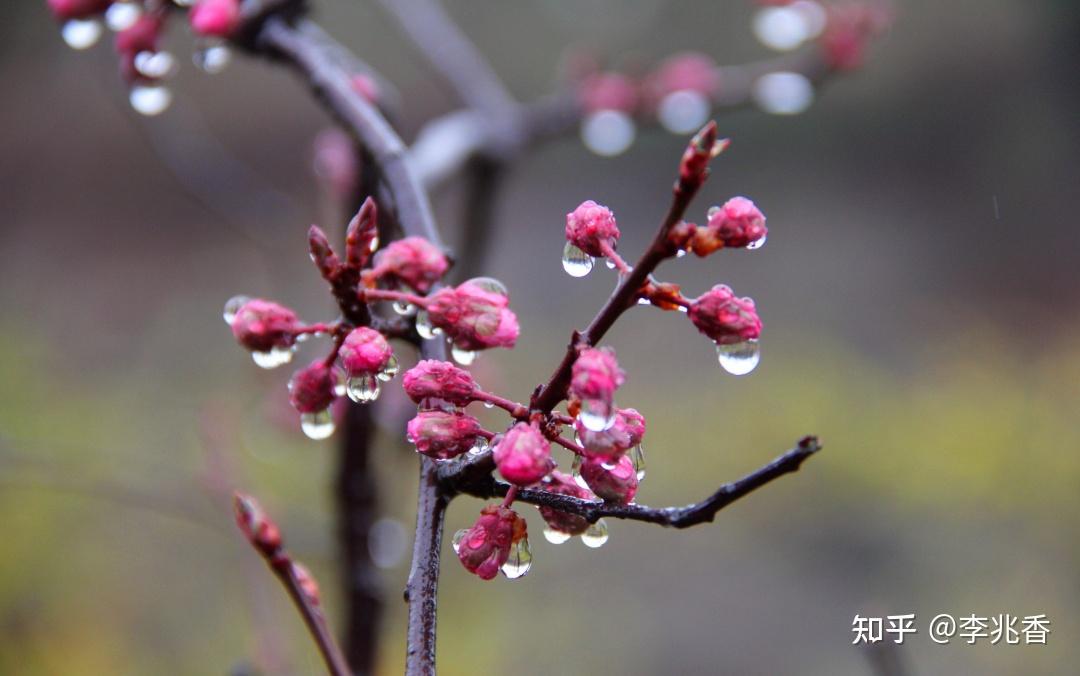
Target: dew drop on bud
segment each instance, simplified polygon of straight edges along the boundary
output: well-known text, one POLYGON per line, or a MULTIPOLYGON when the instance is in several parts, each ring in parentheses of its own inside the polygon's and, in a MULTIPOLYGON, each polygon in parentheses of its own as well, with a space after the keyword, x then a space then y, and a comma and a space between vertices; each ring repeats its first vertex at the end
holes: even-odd
POLYGON ((765 243, 767 239, 767 236, 763 236, 763 237, 748 244, 746 247, 747 250, 755 250, 761 248, 765 243))
POLYGON ((583 465, 582 456, 575 454, 574 460, 571 467, 571 475, 579 487, 587 489, 589 488, 581 473, 582 463, 583 465))
POLYGON ((600 400, 586 399, 582 403, 578 418, 586 429, 593 432, 602 432, 611 428, 616 420, 615 407, 600 400))
POLYGON ((167 88, 160 85, 136 85, 130 90, 129 101, 134 110, 146 116, 155 116, 164 112, 172 102, 172 92, 167 88))
POLYGON ((385 382, 390 380, 400 372, 400 365, 398 360, 395 355, 391 355, 386 365, 383 370, 376 374, 377 379, 385 382))
POLYGON ((331 413, 329 409, 313 413, 305 413, 301 415, 301 427, 304 434, 308 437, 314 440, 320 440, 325 439, 332 435, 335 429, 335 424, 331 413))
POLYGON ((607 258, 605 260, 605 264, 608 269, 615 269, 616 265, 613 259, 607 258))
POLYGON ((373 253, 378 249, 380 245, 380 241, 377 234, 370 240, 369 247, 369 252, 373 253))
POLYGON ((142 14, 141 8, 136 2, 125 1, 114 2, 109 6, 105 13, 105 21, 110 30, 115 31, 122 31, 132 27, 142 14))
POLYGON ((580 536, 583 544, 591 548, 598 548, 604 545, 609 539, 609 533, 607 524, 604 519, 600 519, 595 523, 590 525, 588 529, 580 536))
POLYGON ((264 352, 252 352, 252 358, 256 365, 264 369, 273 369, 290 362, 293 355, 293 349, 290 347, 274 347, 270 351, 264 352))
POLYGON ((687 251, 683 249, 680 249, 676 251, 676 257, 678 258, 682 258, 686 256, 687 255, 687 251))
POLYGON ((229 299, 225 304, 222 315, 225 322, 231 326, 238 312, 251 298, 243 295, 236 295, 229 299))
POLYGON ((544 529, 543 534, 547 541, 553 544, 561 544, 569 540, 572 536, 571 534, 548 527, 544 529))
POLYGON ((101 23, 93 18, 85 20, 70 20, 65 22, 61 29, 61 35, 66 44, 73 49, 84 50, 94 45, 101 37, 103 30, 101 23))
POLYGON ((454 344, 451 349, 451 354, 454 360, 459 364, 463 366, 470 366, 476 359, 477 355, 477 351, 463 349, 454 344))
POLYGON ((192 60, 196 67, 208 74, 216 74, 222 72, 230 62, 232 55, 230 49, 222 42, 214 40, 200 42, 193 53, 192 60))
POLYGON ((586 276, 592 269, 594 265, 594 258, 570 242, 567 242, 564 248, 562 256, 562 265, 565 272, 571 276, 577 278, 586 276))
POLYGON ((393 301, 392 307, 395 313, 402 316, 409 316, 416 312, 416 306, 403 301, 393 301))
POLYGON ((504 297, 508 297, 508 289, 501 281, 491 277, 476 277, 465 282, 479 287, 484 290, 504 297))
POLYGON ((416 329, 420 337, 426 340, 434 338, 438 331, 432 324, 428 313, 424 309, 417 312, 415 323, 416 329))
POLYGON ((646 469, 645 455, 643 446, 639 444, 633 448, 630 452, 631 461, 637 477, 638 481, 644 480, 646 469))
POLYGON ((377 399, 381 390, 379 381, 375 375, 369 374, 363 374, 348 378, 346 384, 346 393, 351 400, 358 403, 368 403, 377 399))
POLYGON ((757 339, 743 342, 730 344, 717 344, 717 352, 720 365, 726 371, 734 375, 745 375, 753 371, 760 361, 760 348, 757 339))
POLYGON ((678 90, 664 97, 660 103, 657 114, 661 125, 668 131, 675 134, 690 134, 701 128, 708 120, 711 108, 709 100, 705 94, 694 90, 678 90))
POLYGON ((651 301, 647 298, 642 297, 638 297, 637 304, 642 305, 651 305, 651 301))
POLYGON ((532 564, 532 556, 527 537, 523 537, 512 545, 510 550, 508 559, 501 568, 501 572, 509 579, 517 579, 527 574, 532 564))
POLYGON ((598 155, 610 157, 618 155, 626 151, 633 143, 636 133, 635 125, 631 117, 626 113, 615 110, 600 110, 586 116, 581 127, 581 137, 586 147, 592 152, 598 155))
POLYGON ((460 529, 453 534, 452 542, 452 546, 455 553, 459 552, 461 543, 467 534, 469 529, 460 529))
POLYGON ((473 445, 468 452, 469 455, 474 456, 481 455, 490 449, 490 445, 486 438, 478 435, 473 445))

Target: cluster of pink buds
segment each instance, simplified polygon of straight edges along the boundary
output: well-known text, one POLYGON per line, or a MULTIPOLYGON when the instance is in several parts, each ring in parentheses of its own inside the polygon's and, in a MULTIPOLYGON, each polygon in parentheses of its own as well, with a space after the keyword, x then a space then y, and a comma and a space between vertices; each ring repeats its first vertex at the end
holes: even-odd
POLYGON ((161 44, 167 22, 173 13, 171 4, 189 8, 188 19, 197 44, 193 59, 198 68, 208 73, 219 73, 228 63, 230 55, 226 42, 238 28, 241 18, 239 0, 147 0, 47 0, 48 7, 61 26, 61 36, 70 47, 80 50, 88 49, 98 42, 107 28, 115 33, 115 45, 122 78, 129 87, 129 101, 136 111, 145 115, 158 115, 168 108, 173 98, 165 82, 177 72, 178 62, 171 52, 162 49, 161 44))
MULTIPOLYGON (((295 373, 289 383, 289 400, 301 416, 302 430, 311 438, 322 439, 335 430, 331 407, 345 394, 356 403, 373 402, 381 393, 381 384, 396 376, 400 366, 388 339, 395 337, 430 337, 439 331, 453 341, 455 354, 463 361, 472 361, 474 350, 512 346, 518 335, 518 320, 509 308, 505 287, 491 278, 476 278, 453 288, 434 289, 449 267, 449 260, 436 246, 416 236, 394 242, 379 250, 376 204, 369 198, 346 228, 344 257, 338 255, 321 229, 313 225, 308 234, 309 254, 340 307, 342 316, 334 322, 306 324, 290 309, 270 300, 237 296, 228 301, 223 315, 238 343, 250 352, 256 364, 269 369, 289 362, 302 339, 315 335, 329 335, 334 341, 328 354, 295 373), (404 317, 394 321, 377 315, 378 304, 386 302, 418 309, 414 324, 404 317)), ((447 363, 427 361, 411 371, 404 387, 418 403, 433 403, 409 425, 409 437, 421 452, 440 459, 455 457, 486 440, 475 418, 439 407, 468 404, 477 388, 469 374, 447 363)))
POLYGON ((493 579, 500 571, 511 580, 528 573, 532 560, 527 534, 526 521, 510 508, 491 505, 482 510, 479 518, 471 528, 459 530, 454 536, 452 542, 455 553, 468 571, 485 580, 493 579))

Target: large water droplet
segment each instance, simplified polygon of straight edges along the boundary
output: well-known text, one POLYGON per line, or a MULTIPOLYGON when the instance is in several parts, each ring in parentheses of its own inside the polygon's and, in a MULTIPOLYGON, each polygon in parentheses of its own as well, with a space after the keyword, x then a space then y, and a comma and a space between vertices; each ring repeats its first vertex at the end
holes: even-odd
POLYGON ((564 248, 562 256, 562 265, 566 273, 573 277, 579 278, 587 275, 592 269, 594 265, 594 258, 576 246, 571 242, 567 242, 564 248))
POLYGON ((193 63, 202 71, 209 74, 221 73, 230 62, 232 54, 229 48, 223 43, 219 41, 206 41, 201 43, 196 47, 192 57, 193 63))
POLYGON ((730 344, 717 344, 717 352, 720 365, 726 371, 734 375, 746 375, 755 369, 760 360, 760 348, 757 340, 750 340, 745 342, 730 344))
POLYGON ((761 248, 765 244, 767 239, 767 235, 747 245, 745 249, 751 250, 755 250, 761 248))
POLYGON ((605 260, 605 264, 608 269, 615 269, 616 265, 615 261, 613 259, 607 258, 605 260))
POLYGON ((87 49, 95 44, 101 37, 103 30, 101 23, 93 18, 85 20, 70 20, 65 22, 61 29, 62 38, 69 47, 78 50, 87 49))
POLYGON ((225 303, 223 311, 223 318, 225 322, 231 326, 238 312, 251 298, 243 295, 236 295, 231 298, 225 303))
POLYGON ((134 64, 136 71, 147 78, 155 80, 171 76, 177 68, 176 60, 171 53, 162 51, 155 52, 143 51, 136 54, 134 64))
POLYGON ((118 1, 111 4, 105 12, 105 21, 110 30, 115 31, 121 31, 131 27, 138 20, 142 13, 142 9, 138 4, 128 1, 118 1))
POLYGON ((589 527, 581 536, 582 543, 591 548, 598 548, 604 545, 609 539, 609 533, 607 524, 604 519, 600 519, 589 527))
POLYGON ((290 362, 293 355, 293 349, 290 347, 274 347, 270 351, 264 352, 252 352, 252 358, 256 365, 264 369, 273 369, 290 362))
POLYGON ((630 458, 638 480, 640 481, 644 479, 646 467, 645 455, 643 446, 639 444, 630 450, 630 458))
POLYGON ((473 350, 468 350, 461 348, 454 344, 451 349, 451 355, 456 362, 464 366, 472 365, 477 357, 477 352, 473 350))
POLYGON ((170 106, 172 99, 172 92, 167 88, 160 85, 137 85, 131 88, 129 96, 129 102, 136 111, 147 116, 154 116, 162 113, 170 106))
POLYGON ((623 112, 615 110, 601 110, 590 114, 584 119, 581 129, 581 137, 586 147, 595 154, 606 156, 616 156, 626 151, 633 143, 636 133, 635 125, 631 117, 623 112))
POLYGON ((760 42, 769 48, 779 51, 788 51, 799 47, 804 41, 810 37, 810 27, 803 13, 790 7, 766 7, 757 12, 753 20, 753 31, 760 42))
POLYGON ((595 399, 582 400, 578 418, 586 429, 595 432, 601 432, 610 429, 616 420, 615 407, 607 402, 595 399))
POLYGON ((465 537, 468 533, 469 529, 460 529, 456 531, 452 538, 452 546, 455 553, 458 553, 460 550, 460 546, 465 537))
POLYGON ((553 529, 550 527, 544 528, 543 535, 547 541, 553 544, 560 544, 569 540, 572 536, 571 534, 553 529))
POLYGON ((508 297, 508 289, 501 281, 491 277, 476 277, 465 282, 479 287, 484 290, 504 297, 508 297))
POLYGON ((571 469, 571 475, 579 487, 587 489, 590 488, 582 475, 581 471, 583 462, 582 456, 575 454, 571 469))
POLYGON ((501 572, 509 579, 517 579, 527 574, 532 564, 532 556, 527 537, 523 537, 511 546, 509 557, 502 567, 501 572))
POLYGON ((305 413, 301 415, 301 428, 305 435, 312 439, 317 440, 325 439, 332 435, 335 429, 335 425, 330 409, 326 409, 315 413, 305 413))
POLYGON ((475 441, 472 447, 469 449, 468 454, 474 456, 482 454, 490 450, 490 444, 487 439, 481 436, 478 436, 475 441))
POLYGON ((440 331, 431 322, 429 315, 426 310, 419 310, 416 315, 415 324, 417 332, 422 339, 433 339, 440 331))
POLYGON ((376 376, 371 374, 363 374, 348 378, 346 382, 346 393, 351 400, 358 403, 368 403, 377 399, 380 393, 380 383, 376 376))
POLYGON ((791 72, 775 72, 764 75, 754 83, 752 93, 755 100, 761 109, 768 113, 790 115, 802 113, 809 107, 813 100, 814 90, 812 83, 802 74, 791 72))
POLYGON ((710 102, 707 96, 699 91, 691 90, 679 90, 667 95, 661 100, 657 113, 661 125, 671 133, 680 134, 688 134, 696 131, 702 127, 708 119, 711 108, 710 102))
POLYGON ((390 380, 400 372, 400 365, 396 356, 392 354, 383 370, 376 374, 376 377, 381 381, 385 382, 390 380))

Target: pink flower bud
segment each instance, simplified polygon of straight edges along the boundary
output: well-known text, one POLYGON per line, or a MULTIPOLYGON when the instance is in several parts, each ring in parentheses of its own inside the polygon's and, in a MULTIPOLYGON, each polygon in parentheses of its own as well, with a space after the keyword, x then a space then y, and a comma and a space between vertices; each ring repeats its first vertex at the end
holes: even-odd
POLYGON ((341 262, 332 248, 324 232, 317 225, 312 225, 308 231, 309 254, 323 278, 332 283, 340 273, 342 268, 341 262))
POLYGON ((103 12, 108 8, 112 0, 47 0, 47 4, 55 17, 60 20, 77 19, 86 19, 103 12))
POLYGON ((605 256, 600 244, 605 242, 614 247, 620 237, 620 233, 613 213, 610 209, 591 200, 585 200, 575 210, 567 214, 565 230, 566 239, 581 250, 596 258, 605 256))
POLYGON ((634 111, 638 102, 638 93, 636 84, 628 77, 618 73, 608 72, 595 74, 586 78, 579 86, 579 98, 586 113, 591 113, 603 110, 613 110, 629 113, 634 111))
POLYGON ((467 281, 453 288, 443 288, 431 296, 427 310, 431 323, 445 332, 455 345, 464 350, 475 350, 496 347, 513 348, 520 332, 517 317, 508 307, 508 297, 471 281, 467 281))
POLYGON ((619 366, 613 349, 608 347, 601 348, 588 348, 580 351, 572 368, 570 388, 571 395, 581 400, 597 400, 611 402, 614 397, 614 393, 625 381, 625 373, 619 366))
POLYGON ((728 200, 723 206, 710 210, 708 221, 709 234, 725 247, 743 248, 761 240, 767 235, 765 217, 752 201, 744 197, 735 197, 728 200))
POLYGON ((716 62, 706 54, 692 52, 688 52, 670 57, 663 62, 659 66, 649 78, 647 86, 650 96, 657 102, 665 96, 674 92, 687 90, 697 92, 709 97, 719 89, 719 73, 716 62))
POLYGON ((288 384, 290 403, 299 413, 315 413, 327 410, 337 397, 335 390, 340 382, 339 374, 335 368, 325 365, 320 359, 306 367, 295 372, 288 384))
POLYGON ((300 328, 300 322, 293 311, 274 302, 261 299, 252 299, 239 308, 230 324, 234 336, 241 345, 252 352, 268 352, 276 348, 287 348, 292 346, 295 340, 296 331, 300 328))
POLYGON ((307 567, 300 563, 295 561, 291 563, 292 574, 296 580, 306 600, 312 605, 319 605, 321 601, 319 586, 307 567))
POLYGON ((519 486, 528 486, 541 480, 552 468, 550 444, 541 432, 538 426, 523 422, 519 422, 502 435, 494 450, 494 460, 501 475, 509 482, 519 486))
POLYGON ((259 504, 252 496, 237 491, 233 497, 233 504, 236 523, 250 542, 258 549, 265 554, 271 554, 280 548, 282 544, 282 538, 278 526, 268 517, 259 504))
POLYGON ((734 344, 760 338, 762 323, 756 312, 755 305, 752 299, 736 297, 731 288, 725 285, 717 285, 693 301, 688 312, 689 318, 699 331, 719 344, 734 344))
POLYGON ((460 455, 468 451, 474 446, 481 431, 480 425, 477 419, 465 413, 436 410, 419 412, 407 425, 407 439, 415 445, 417 452, 438 460, 446 460, 460 455))
POLYGON ((240 21, 240 0, 199 0, 189 11, 189 21, 193 32, 197 35, 205 37, 228 37, 233 33, 240 21))
POLYGON ((708 174, 708 162, 724 151, 730 144, 729 139, 718 139, 716 121, 710 121, 693 137, 685 150, 680 163, 680 182, 689 186, 697 187, 703 183, 708 174))
POLYGON ((387 247, 376 253, 371 274, 377 279, 385 278, 389 281, 403 283, 420 293, 425 293, 445 274, 449 267, 449 263, 444 253, 437 247, 422 237, 411 236, 391 242, 387 247))
POLYGON ((387 366, 393 356, 392 348, 384 336, 377 331, 368 327, 359 327, 354 329, 346 336, 339 353, 342 365, 347 376, 373 375, 382 372, 387 366))
POLYGON ((633 500, 637 490, 639 481, 637 476, 637 472, 630 457, 623 455, 611 464, 607 464, 597 459, 587 459, 583 461, 581 468, 581 476, 596 495, 605 501, 626 504, 633 500))
POLYGON ((471 402, 478 387, 470 373, 446 361, 432 360, 423 360, 404 374, 403 381, 404 390, 411 399, 418 404, 429 398, 441 399, 457 406, 463 406, 471 402))
POLYGON ((512 545, 527 537, 527 526, 525 521, 512 510, 491 504, 483 509, 479 518, 472 527, 459 533, 455 538, 454 547, 459 559, 467 570, 485 580, 493 579, 508 559, 512 545))
MULTIPOLYGON (((579 535, 585 532, 589 527, 589 522, 583 517, 573 514, 556 510, 550 507, 542 506, 538 508, 542 517, 551 529, 570 535, 579 535)), ((547 492, 579 498, 585 500, 595 500, 596 496, 591 491, 578 485, 572 477, 555 470, 543 486, 547 492)))
POLYGON ((346 258, 348 265, 357 269, 361 268, 370 256, 372 245, 377 243, 378 236, 377 223, 377 205, 373 198, 369 196, 349 223, 346 233, 346 258))
POLYGON ((627 451, 641 443, 645 430, 645 420, 635 409, 620 409, 616 411, 614 423, 608 430, 594 431, 587 428, 580 419, 575 421, 575 430, 587 457, 609 461, 622 456, 627 451))

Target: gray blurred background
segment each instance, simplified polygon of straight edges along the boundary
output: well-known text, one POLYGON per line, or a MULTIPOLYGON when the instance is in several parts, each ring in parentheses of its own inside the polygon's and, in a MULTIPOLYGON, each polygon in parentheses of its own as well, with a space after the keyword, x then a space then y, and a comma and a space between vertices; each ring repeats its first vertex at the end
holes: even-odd
MULTIPOLYGON (((446 546, 440 605, 439 660, 443 674, 871 674, 867 655, 852 644, 852 616, 915 612, 920 632, 899 650, 912 674, 1075 674, 1080 626, 1080 427, 1076 418, 1080 377, 1077 83, 1080 8, 1068 0, 897 1, 897 21, 862 70, 831 82, 802 116, 771 116, 749 109, 719 116, 721 132, 734 140, 694 208, 696 215, 737 193, 751 197, 769 216, 770 242, 760 250, 684 260, 661 271, 693 295, 721 280, 756 299, 765 323, 762 364, 745 379, 723 374, 709 345, 682 317, 644 310, 632 313, 609 335, 630 375, 620 401, 647 414, 649 472, 638 501, 653 505, 689 503, 779 454, 803 434, 820 434, 826 450, 803 468, 720 514, 715 524, 678 532, 614 522, 610 542, 599 550, 545 543, 536 511, 528 510, 536 564, 526 579, 483 583, 464 572, 446 546), (927 621, 936 615, 1048 614, 1054 630, 1046 646, 935 645, 926 634, 927 621)), ((302 438, 284 400, 288 369, 262 373, 234 343, 220 317, 221 303, 235 292, 277 298, 313 321, 330 317, 325 291, 304 251, 304 232, 313 221, 338 231, 342 224, 312 174, 312 139, 328 122, 292 74, 241 57, 213 78, 189 67, 189 38, 176 29, 169 43, 184 60, 173 109, 152 120, 131 113, 108 45, 78 54, 66 48, 42 3, 22 0, 1 6, 0 72, 3 76, 0 249, 0 672, 15 674, 222 674, 254 664, 263 673, 319 673, 321 665, 287 599, 232 527, 226 496, 234 485, 253 491, 282 524, 292 548, 320 577, 331 616, 339 613, 330 494, 334 446, 302 438)), ((506 282, 524 330, 517 350, 484 355, 473 369, 488 388, 521 400, 550 373, 572 328, 584 325, 615 280, 602 266, 580 281, 560 270, 563 214, 588 197, 615 209, 628 255, 643 248, 664 212, 683 138, 650 129, 621 158, 594 157, 573 136, 539 150, 514 168, 501 197, 488 272, 506 282)), ((750 2, 544 2, 446 4, 518 96, 530 100, 550 91, 567 47, 587 46, 616 65, 650 62, 692 48, 731 64, 768 56, 750 33, 750 2)), ((457 103, 380 11, 367 2, 319 0, 316 18, 400 87, 404 136, 457 103)), ((390 391, 383 398, 378 469, 389 534, 382 543, 387 610, 381 672, 400 673, 405 607, 397 602, 409 564, 393 541, 411 530, 416 463, 401 434, 406 406, 390 391)), ((440 222, 458 251, 460 194, 452 187, 436 195, 440 222)), ((461 498, 448 515, 450 532, 470 524, 482 504, 461 498)))

